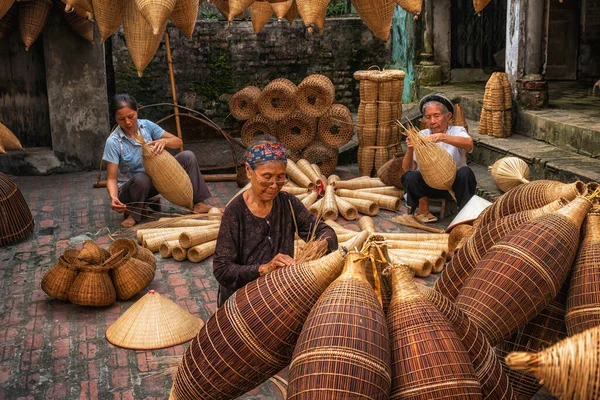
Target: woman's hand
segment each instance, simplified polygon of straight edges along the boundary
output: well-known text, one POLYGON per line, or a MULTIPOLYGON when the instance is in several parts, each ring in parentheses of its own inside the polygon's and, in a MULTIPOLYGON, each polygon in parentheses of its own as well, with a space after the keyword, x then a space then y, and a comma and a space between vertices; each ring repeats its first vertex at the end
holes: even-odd
POLYGON ((156 140, 148 143, 148 145, 153 147, 153 154, 161 154, 166 146, 167 142, 167 140, 163 138, 156 140))
POLYGON ((260 265, 258 271, 261 276, 265 275, 279 268, 295 264, 294 263, 294 259, 287 255, 279 253, 267 264, 260 265))
POLYGON ((411 139, 407 137, 406 140, 407 147, 410 151, 411 150, 413 149, 413 145, 411 139))
POLYGON ((126 211, 126 205, 121 202, 117 197, 112 197, 111 200, 111 208, 115 211, 119 213, 124 213, 122 212, 126 211))
POLYGON ((444 140, 446 136, 446 134, 442 133, 435 133, 437 134, 432 134, 425 137, 423 138, 426 140, 435 143, 444 142, 444 140))

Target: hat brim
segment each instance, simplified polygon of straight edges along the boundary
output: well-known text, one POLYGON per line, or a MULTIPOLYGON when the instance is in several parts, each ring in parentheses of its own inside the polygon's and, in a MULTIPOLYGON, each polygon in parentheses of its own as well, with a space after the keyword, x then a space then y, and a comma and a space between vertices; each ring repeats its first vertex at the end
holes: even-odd
POLYGON ((434 101, 443 104, 448 110, 448 111, 454 115, 454 106, 452 102, 447 98, 439 94, 430 94, 422 98, 419 104, 419 110, 422 115, 423 113, 423 108, 426 103, 434 101))

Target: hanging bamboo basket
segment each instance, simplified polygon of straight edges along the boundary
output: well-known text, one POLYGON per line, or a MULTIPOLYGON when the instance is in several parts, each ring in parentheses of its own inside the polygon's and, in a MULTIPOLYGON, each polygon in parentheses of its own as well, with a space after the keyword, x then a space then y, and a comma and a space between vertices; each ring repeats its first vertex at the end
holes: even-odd
MULTIPOLYGON (((116 31, 123 23, 123 0, 92 0, 95 20, 98 25, 98 27, 100 34, 101 44, 116 31)), ((178 3, 183 3, 182 1, 178 1, 178 3)))
POLYGON ((280 21, 284 18, 286 18, 286 16, 290 10, 295 1, 296 0, 278 1, 273 1, 269 0, 270 5, 273 12, 280 21))
POLYGON ((330 1, 331 0, 296 0, 297 9, 306 27, 315 24, 320 30, 324 30, 324 25, 326 14, 327 7, 330 1))
POLYGON ((192 39, 193 32, 196 24, 200 4, 200 0, 177 0, 169 18, 173 25, 179 29, 188 39, 192 39))
POLYGON ((5 0, 1 3, 0 4, 0 19, 1 19, 6 15, 13 5, 15 1, 16 0, 5 0))
POLYGON ((24 150, 18 138, 14 134, 11 130, 1 123, 0 124, 0 141, 2 145, 5 150, 24 150))
POLYGON ((387 41, 391 30, 392 20, 396 4, 395 0, 371 1, 373 0, 352 0, 352 4, 361 18, 364 24, 372 31, 375 36, 384 41, 387 41))
POLYGON ((269 21, 273 13, 270 4, 265 0, 257 0, 250 5, 250 14, 253 27, 255 34, 259 33, 269 21))
POLYGON ((254 86, 246 86, 246 87, 235 93, 229 101, 229 106, 231 114, 238 120, 248 120, 258 113, 258 108, 257 102, 261 95, 261 90, 254 86))
POLYGON ((143 72, 154 56, 159 46, 166 28, 166 21, 158 29, 158 33, 154 34, 154 29, 146 20, 138 8, 136 4, 135 0, 123 0, 124 4, 123 11, 123 28, 128 49, 140 77, 142 76, 143 72))
POLYGON ((473 0, 473 3, 475 11, 479 16, 481 12, 488 4, 489 4, 491 0, 473 0))
POLYGON ((158 35, 163 33, 165 29, 167 20, 171 14, 175 6, 176 0, 134 0, 141 14, 152 28, 154 35, 158 35))
POLYGON ((286 19, 291 25, 298 15, 298 9, 296 1, 297 0, 293 0, 289 10, 288 11, 285 16, 286 19))
POLYGON ((226 17, 231 24, 235 16, 242 13, 252 5, 254 4, 256 0, 228 0, 228 13, 226 17))
POLYGON ((396 0, 396 3, 401 7, 408 12, 413 14, 420 15, 422 8, 422 0, 396 0))
POLYGON ((68 24, 69 24, 75 33, 92 43, 94 42, 94 23, 88 19, 79 15, 75 13, 69 13, 63 12, 63 15, 68 24))
MULTIPOLYGON (((14 4, 4 15, 4 16, 0 18, 0 40, 2 40, 8 36, 12 32, 17 28, 19 19, 18 16, 18 5, 14 4)), ((0 140, 0 154, 3 154, 3 147, 1 137, 0 140)), ((0 122, 0 131, 2 131, 2 126, 0 122)))
POLYGON ((30 48, 40 35, 47 21, 50 12, 52 8, 52 0, 37 0, 35 1, 26 1, 19 4, 19 26, 22 40, 25 45, 26 51, 30 48))

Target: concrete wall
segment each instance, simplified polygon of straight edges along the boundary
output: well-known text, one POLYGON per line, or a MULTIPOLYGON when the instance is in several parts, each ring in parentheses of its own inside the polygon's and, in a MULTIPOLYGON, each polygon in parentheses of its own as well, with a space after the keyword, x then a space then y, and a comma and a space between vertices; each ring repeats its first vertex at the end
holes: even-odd
MULTIPOLYGON (((194 109, 203 111, 218 124, 233 132, 241 126, 231 117, 225 119, 229 113, 227 101, 233 93, 248 85, 255 85, 261 88, 275 78, 286 77, 298 85, 305 76, 314 73, 321 73, 333 80, 336 88, 336 102, 344 104, 356 111, 359 101, 358 82, 353 79, 353 72, 374 65, 385 66, 390 61, 391 45, 375 38, 359 18, 328 18, 323 32, 308 32, 301 21, 297 20, 290 26, 287 21, 272 19, 258 35, 254 34, 250 21, 236 21, 231 27, 223 20, 199 20, 192 40, 188 40, 174 28, 169 29, 179 103, 194 109)), ((123 31, 119 31, 112 39, 113 57, 116 91, 130 93, 142 104, 172 102, 164 42, 160 46, 155 57, 146 70, 142 78, 138 78, 125 44, 123 31)), ((145 111, 142 116, 156 120, 167 115, 170 111, 164 108, 145 111)))

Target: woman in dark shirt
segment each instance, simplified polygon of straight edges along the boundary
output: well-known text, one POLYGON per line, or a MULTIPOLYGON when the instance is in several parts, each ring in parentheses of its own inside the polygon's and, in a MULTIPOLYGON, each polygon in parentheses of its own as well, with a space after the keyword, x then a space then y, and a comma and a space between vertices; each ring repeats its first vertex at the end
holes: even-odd
MULTIPOLYGON (((296 197, 280 190, 287 181, 286 172, 287 159, 284 147, 274 140, 262 140, 248 149, 246 159, 248 177, 251 181, 251 188, 233 200, 225 210, 223 214, 213 261, 213 269, 215 277, 219 284, 218 305, 220 306, 237 290, 259 277, 278 268, 294 264, 294 241, 296 225, 301 238, 308 241, 308 237, 316 222, 315 218, 296 197)), ((319 223, 316 229, 316 240, 313 245, 325 247, 330 251, 337 249, 337 238, 333 230, 324 223, 319 223)))

